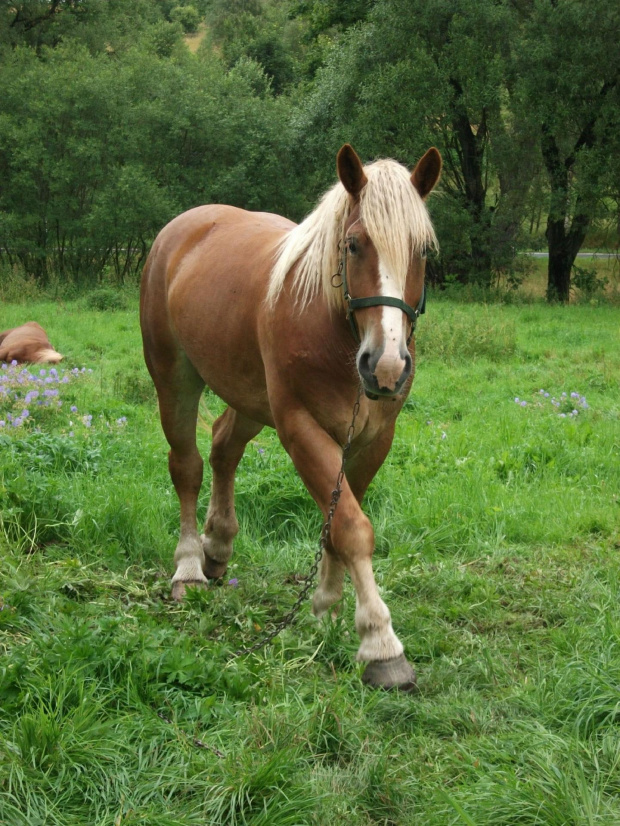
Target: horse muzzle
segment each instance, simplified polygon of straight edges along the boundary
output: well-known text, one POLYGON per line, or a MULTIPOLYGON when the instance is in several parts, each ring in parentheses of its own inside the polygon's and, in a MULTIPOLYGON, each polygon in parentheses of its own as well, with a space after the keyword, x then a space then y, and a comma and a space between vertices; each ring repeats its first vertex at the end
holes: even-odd
POLYGON ((412 359, 408 352, 402 357, 389 359, 382 355, 376 356, 367 350, 359 354, 357 361, 358 370, 366 396, 372 399, 380 398, 394 398, 402 393, 412 370, 412 359))

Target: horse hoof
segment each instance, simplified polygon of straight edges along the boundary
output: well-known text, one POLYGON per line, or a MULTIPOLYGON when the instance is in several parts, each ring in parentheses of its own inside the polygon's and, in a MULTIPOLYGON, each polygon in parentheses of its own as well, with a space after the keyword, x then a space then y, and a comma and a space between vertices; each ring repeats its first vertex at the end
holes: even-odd
POLYGON ((388 690, 397 688, 401 691, 410 692, 417 690, 415 671, 408 662, 405 656, 402 654, 397 657, 389 660, 369 662, 362 676, 362 682, 370 687, 381 688, 388 690))
POLYGON ((207 589, 208 585, 206 581, 200 580, 182 581, 181 580, 173 582, 171 595, 173 600, 178 601, 182 601, 185 595, 187 587, 194 587, 202 589, 207 589))
POLYGON ((229 564, 216 562, 205 555, 203 566, 203 572, 208 579, 221 579, 225 574, 229 564))
POLYGON ((208 552, 212 539, 203 534, 200 537, 202 545, 204 557, 203 565, 202 566, 203 572, 208 579, 221 579, 226 573, 228 566, 228 560, 223 562, 219 562, 211 557, 208 552))

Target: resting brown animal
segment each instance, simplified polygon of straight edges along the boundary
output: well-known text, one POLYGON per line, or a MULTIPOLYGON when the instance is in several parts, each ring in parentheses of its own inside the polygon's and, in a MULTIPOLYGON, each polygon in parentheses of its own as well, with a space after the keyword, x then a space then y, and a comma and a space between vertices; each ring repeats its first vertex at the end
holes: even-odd
POLYGON ((15 360, 19 363, 59 363, 64 356, 54 350, 48 339, 44 329, 37 323, 32 321, 18 327, 0 333, 0 362, 10 362, 15 360))

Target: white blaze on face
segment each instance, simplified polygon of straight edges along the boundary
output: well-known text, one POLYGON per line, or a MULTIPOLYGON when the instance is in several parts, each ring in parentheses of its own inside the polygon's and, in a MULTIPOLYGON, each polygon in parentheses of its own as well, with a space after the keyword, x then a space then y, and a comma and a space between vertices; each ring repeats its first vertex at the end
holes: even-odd
MULTIPOLYGON (((379 385, 390 390, 394 389, 405 368, 406 364, 401 355, 401 346, 403 342, 404 328, 404 314, 398 307, 381 306, 384 349, 378 361, 374 372, 379 385)), ((379 263, 380 291, 381 296, 402 298, 396 284, 396 280, 380 259, 379 263)))

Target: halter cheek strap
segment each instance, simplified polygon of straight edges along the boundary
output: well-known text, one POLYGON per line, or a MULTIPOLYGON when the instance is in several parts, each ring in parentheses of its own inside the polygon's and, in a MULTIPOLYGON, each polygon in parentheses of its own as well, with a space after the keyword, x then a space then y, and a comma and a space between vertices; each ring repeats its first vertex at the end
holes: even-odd
POLYGON ((345 300, 347 305, 347 317, 356 342, 360 343, 361 339, 356 319, 354 314, 355 310, 376 306, 389 306, 398 308, 408 316, 412 325, 406 342, 409 344, 414 333, 418 317, 425 312, 426 300, 425 284, 417 307, 413 308, 400 299, 388 296, 377 296, 355 299, 350 294, 347 281, 347 256, 348 246, 345 244, 338 272, 332 278, 332 284, 337 276, 341 276, 341 285, 334 284, 334 286, 342 286, 345 300))

